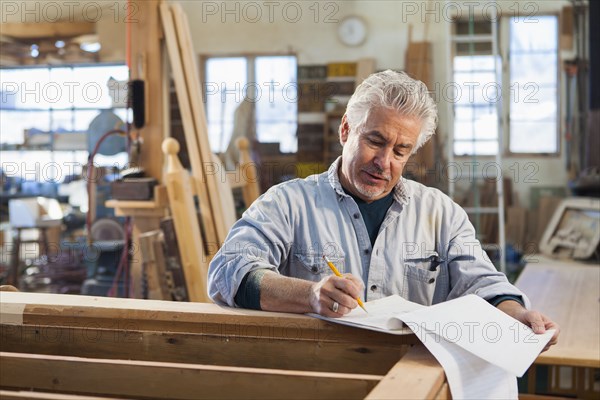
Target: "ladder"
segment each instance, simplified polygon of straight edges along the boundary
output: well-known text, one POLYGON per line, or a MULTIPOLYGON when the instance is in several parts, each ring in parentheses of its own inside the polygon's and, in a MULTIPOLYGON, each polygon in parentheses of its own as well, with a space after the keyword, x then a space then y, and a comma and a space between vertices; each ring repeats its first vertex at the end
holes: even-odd
MULTIPOLYGON (((498 23, 497 7, 489 7, 490 17, 488 21, 491 25, 491 34, 474 34, 474 15, 469 15, 469 35, 456 35, 452 19, 446 20, 447 32, 446 38, 447 66, 447 82, 454 82, 454 59, 456 44, 461 43, 469 43, 469 54, 474 55, 474 44, 479 43, 491 43, 495 78, 497 84, 502 85, 502 64, 498 41, 498 23)), ((481 214, 498 214, 498 243, 482 243, 482 249, 487 250, 497 249, 499 254, 499 267, 501 272, 506 273, 505 213, 503 180, 501 176, 496 181, 496 187, 497 207, 482 207, 480 203, 480 196, 478 182, 484 177, 474 169, 473 172, 470 184, 474 199, 474 205, 463 209, 471 216, 477 232, 480 228, 481 214)), ((453 165, 455 157, 454 150, 454 140, 455 134, 454 130, 455 102, 446 100, 448 121, 448 165, 453 165)), ((495 162, 500 170, 502 165, 503 137, 502 101, 495 101, 497 117, 497 135, 498 150, 495 155, 495 162)), ((455 200, 456 192, 456 183, 454 179, 448 179, 448 195, 455 200)), ((470 162, 476 162, 477 158, 474 143, 477 136, 474 131, 472 136, 473 150, 470 162)), ((496 0, 492 1, 496 6, 496 0)))

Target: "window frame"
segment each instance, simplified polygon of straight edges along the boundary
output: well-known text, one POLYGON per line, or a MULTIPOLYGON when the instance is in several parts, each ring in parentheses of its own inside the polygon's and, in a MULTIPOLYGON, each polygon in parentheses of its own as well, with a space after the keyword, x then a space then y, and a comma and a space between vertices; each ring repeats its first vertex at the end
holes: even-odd
MULTIPOLYGON (((552 16, 557 19, 558 27, 555 38, 557 45, 557 54, 556 99, 557 103, 556 122, 556 130, 557 152, 548 153, 530 152, 526 153, 510 151, 510 104, 511 100, 510 95, 510 78, 511 76, 509 55, 510 51, 510 15, 499 17, 498 27, 499 33, 498 43, 502 69, 501 74, 502 101, 501 110, 501 127, 503 135, 501 139, 501 156, 512 158, 541 158, 550 159, 562 157, 563 149, 563 143, 561 133, 562 129, 563 109, 564 107, 560 100, 562 91, 561 59, 560 36, 560 15, 556 12, 545 12, 535 16, 540 17, 552 16)), ((451 144, 454 158, 459 159, 467 159, 475 157, 479 159, 494 159, 497 155, 467 154, 458 154, 454 152, 455 134, 451 144)), ((452 52, 452 64, 457 54, 457 50, 455 45, 453 45, 452 52)), ((456 22, 452 22, 454 31, 456 28, 456 22)), ((453 76, 457 72, 452 68, 453 76)), ((455 117, 453 115, 452 122, 454 124, 455 117)))
MULTIPOLYGON (((205 88, 204 85, 207 79, 206 76, 206 64, 209 59, 222 58, 233 58, 240 57, 245 58, 247 62, 246 75, 248 79, 256 77, 256 59, 260 57, 295 57, 296 61, 296 65, 298 65, 298 54, 294 52, 233 52, 231 53, 207 53, 198 55, 198 64, 199 72, 202 88, 201 88, 203 95, 203 104, 206 109, 207 105, 205 101, 204 92, 205 88)), ((296 108, 296 113, 298 116, 298 112, 296 108)), ((282 153, 285 154, 292 154, 290 153, 282 153)))
MULTIPOLYGON (((66 168, 69 172, 79 173, 86 164, 89 153, 87 149, 73 148, 64 149, 55 147, 54 138, 55 133, 52 127, 52 113, 70 112, 74 123, 74 113, 81 111, 94 111, 99 112, 103 110, 112 109, 125 111, 126 116, 124 120, 125 124, 131 117, 129 109, 125 107, 77 107, 73 104, 67 108, 55 108, 51 107, 35 109, 36 112, 47 112, 49 120, 49 130, 43 134, 49 134, 50 143, 35 147, 30 147, 20 143, 0 143, 0 153, 16 153, 20 155, 26 152, 37 153, 43 153, 53 163, 58 163, 57 157, 71 158, 70 164, 74 163, 72 168, 66 168), (79 157, 84 162, 82 155, 86 153, 85 162, 80 163, 79 157)), ((111 67, 126 67, 125 62, 101 62, 97 63, 81 63, 47 64, 4 66, 0 66, 0 72, 11 70, 40 70, 88 68, 111 67)), ((52 173, 47 176, 37 171, 19 171, 15 174, 11 172, 10 177, 16 176, 26 181, 28 174, 39 176, 43 182, 61 182, 66 174, 61 173, 59 179, 52 173)), ((2 112, 33 111, 29 108, 3 108, 2 112)), ((103 157, 119 159, 126 151, 112 156, 98 155, 95 164, 103 157)), ((0 166, 13 162, 5 160, 6 156, 1 158, 0 166)), ((99 163, 99 165, 115 165, 112 160, 106 163, 99 163)), ((76 128, 70 132, 80 132, 76 128)), ((29 163, 36 163, 36 161, 25 161, 29 163)), ((102 85, 106 82, 97 82, 102 85)), ((88 134, 86 129, 86 141, 88 134)), ((39 158, 34 156, 33 160, 39 158)))
POLYGON ((557 106, 556 115, 556 134, 557 148, 556 152, 547 153, 535 152, 512 152, 510 149, 510 140, 511 136, 510 127, 510 104, 511 100, 510 95, 510 79, 511 75, 510 66, 510 28, 509 24, 511 16, 500 18, 501 40, 501 48, 502 64, 503 68, 502 75, 503 82, 507 82, 508 86, 502 84, 503 96, 503 113, 502 117, 503 125, 506 126, 504 141, 504 151, 502 155, 513 158, 529 158, 533 157, 552 158, 559 158, 562 156, 563 146, 561 133, 563 112, 563 107, 560 100, 562 91, 560 35, 560 14, 553 12, 546 12, 535 17, 544 17, 548 16, 555 17, 557 22, 556 41, 557 74, 556 79, 556 102, 557 106))

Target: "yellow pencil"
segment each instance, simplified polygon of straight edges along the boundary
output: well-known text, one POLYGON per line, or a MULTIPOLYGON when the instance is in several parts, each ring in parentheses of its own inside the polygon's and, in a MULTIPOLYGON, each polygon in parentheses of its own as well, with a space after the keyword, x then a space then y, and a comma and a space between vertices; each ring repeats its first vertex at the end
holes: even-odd
MULTIPOLYGON (((341 273, 339 271, 331 261, 324 255, 323 256, 323 257, 327 264, 337 277, 342 277, 341 273)), ((363 302, 362 301, 358 296, 357 298, 355 298, 359 305, 364 311, 368 313, 363 302)))

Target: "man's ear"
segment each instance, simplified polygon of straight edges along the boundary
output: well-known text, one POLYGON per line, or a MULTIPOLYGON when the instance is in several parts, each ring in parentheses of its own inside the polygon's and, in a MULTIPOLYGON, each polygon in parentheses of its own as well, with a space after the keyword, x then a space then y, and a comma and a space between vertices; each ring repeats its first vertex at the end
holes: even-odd
POLYGON ((339 134, 340 142, 343 146, 346 142, 348 139, 349 134, 350 130, 346 114, 344 114, 341 121, 339 129, 339 134))

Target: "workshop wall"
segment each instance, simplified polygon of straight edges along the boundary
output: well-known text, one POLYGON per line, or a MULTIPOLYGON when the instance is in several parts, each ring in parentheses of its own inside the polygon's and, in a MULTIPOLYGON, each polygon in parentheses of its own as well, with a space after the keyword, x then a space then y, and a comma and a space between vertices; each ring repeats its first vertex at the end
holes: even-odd
MULTIPOLYGON (((466 13, 475 2, 461 1, 457 2, 391 1, 382 1, 292 2, 237 2, 187 1, 181 3, 188 15, 197 53, 211 55, 234 53, 293 52, 297 55, 299 64, 322 64, 338 61, 355 61, 362 57, 375 57, 377 69, 404 68, 404 53, 408 43, 409 25, 412 25, 412 41, 429 40, 433 45, 433 74, 435 82, 446 83, 446 35, 445 18, 459 7, 466 13), (365 43, 355 48, 344 46, 337 38, 337 22, 350 14, 360 15, 368 22, 369 33, 365 43)), ((533 158, 515 157, 504 157, 503 170, 517 164, 522 175, 529 172, 523 164, 533 160, 537 165, 534 182, 524 182, 520 179, 514 181, 513 186, 524 205, 528 204, 529 188, 533 186, 558 186, 567 184, 564 154, 553 157, 541 156, 533 158)), ((513 15, 517 11, 523 15, 549 13, 558 14, 563 6, 568 5, 568 1, 512 1, 498 2, 501 15, 513 15)), ((439 102, 439 138, 445 143, 447 112, 445 104, 439 102)), ((569 56, 563 51, 562 56, 569 56)))

